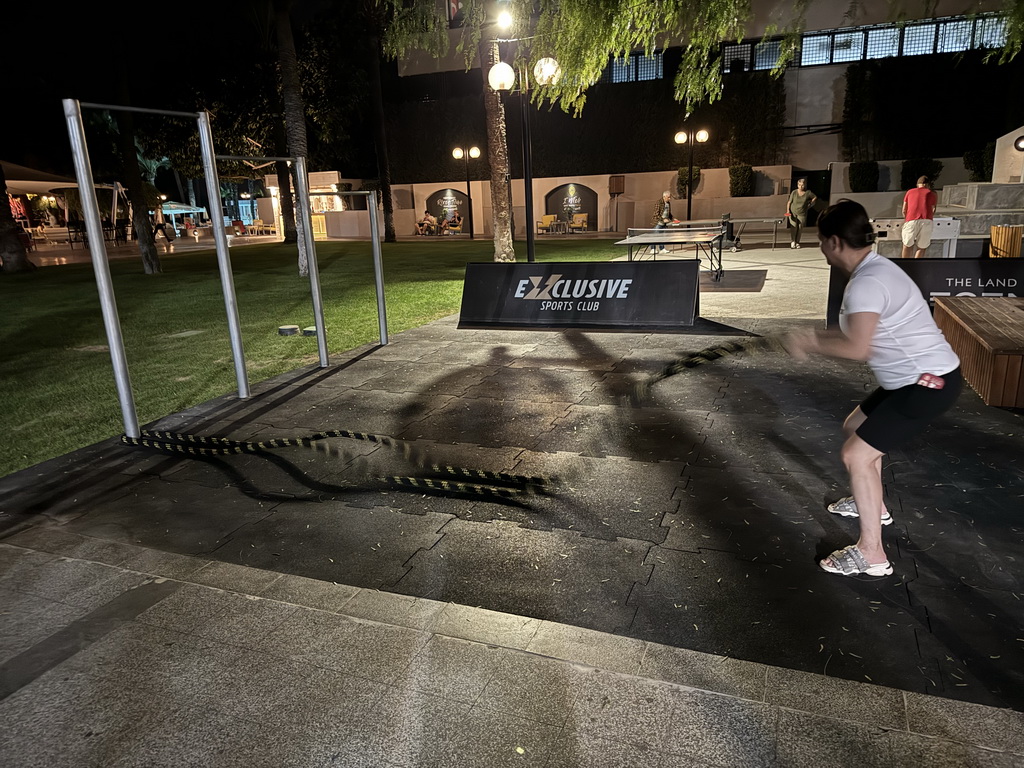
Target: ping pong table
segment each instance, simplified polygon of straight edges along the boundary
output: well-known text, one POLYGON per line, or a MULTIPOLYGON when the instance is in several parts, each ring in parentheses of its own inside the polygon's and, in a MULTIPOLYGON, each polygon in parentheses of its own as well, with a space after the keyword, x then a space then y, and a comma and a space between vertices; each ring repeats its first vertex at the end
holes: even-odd
POLYGON ((657 246, 676 245, 694 245, 697 251, 696 260, 702 255, 707 257, 709 264, 708 268, 714 280, 719 280, 724 271, 722 265, 722 245, 726 232, 726 225, 721 221, 715 222, 718 226, 697 228, 692 226, 698 222, 684 222, 688 226, 673 225, 663 228, 629 228, 625 239, 616 242, 615 245, 627 245, 629 261, 642 260, 647 257, 656 261, 657 253, 657 246))
POLYGON ((711 219, 684 221, 674 226, 694 226, 705 227, 720 225, 726 229, 723 244, 723 249, 727 248, 733 253, 741 251, 741 242, 742 236, 748 225, 755 224, 769 224, 773 225, 772 250, 777 248, 777 234, 780 226, 785 226, 786 222, 785 217, 739 218, 733 218, 727 212, 718 219, 711 219))

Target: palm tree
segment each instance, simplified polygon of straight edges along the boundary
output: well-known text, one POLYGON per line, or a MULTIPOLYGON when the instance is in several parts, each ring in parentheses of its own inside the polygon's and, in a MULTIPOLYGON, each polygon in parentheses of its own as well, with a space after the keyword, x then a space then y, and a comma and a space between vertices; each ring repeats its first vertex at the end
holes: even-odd
POLYGON ((128 197, 132 206, 132 227, 138 242, 145 274, 157 274, 162 272, 161 260, 156 248, 153 229, 149 216, 149 200, 145 188, 139 162, 139 151, 135 136, 134 121, 131 112, 116 112, 116 118, 118 145, 122 170, 128 197))
MULTIPOLYGON (((302 95, 297 56, 290 18, 292 0, 274 0, 273 6, 275 23, 280 81, 289 156, 308 158, 308 151, 305 119, 305 108, 302 95)), ((304 239, 298 237, 298 264, 300 276, 308 276, 308 256, 304 239)), ((279 186, 284 191, 288 173, 283 176, 279 175, 279 186)), ((286 204, 282 196, 282 207, 286 204)))
MULTIPOLYGON (((488 151, 491 173, 492 218, 493 222, 495 251, 493 259, 497 262, 515 262, 512 232, 512 207, 508 182, 509 166, 504 108, 499 92, 489 87, 484 74, 484 96, 487 129, 488 151)), ((481 59, 487 62, 485 73, 499 61, 498 43, 484 44, 481 59)), ((525 222, 529 227, 532 222, 525 222)))

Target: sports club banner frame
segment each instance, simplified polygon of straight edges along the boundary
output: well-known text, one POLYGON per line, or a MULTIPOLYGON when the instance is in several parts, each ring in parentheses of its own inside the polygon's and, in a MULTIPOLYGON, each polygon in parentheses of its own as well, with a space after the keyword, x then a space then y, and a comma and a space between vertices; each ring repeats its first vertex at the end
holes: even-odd
POLYGON ((694 259, 657 262, 613 262, 467 263, 459 325, 460 328, 555 329, 574 328, 598 330, 671 332, 682 326, 692 326, 699 311, 699 261, 694 259))
MULTIPOLYGON (((929 305, 934 305, 934 297, 956 296, 995 297, 1020 296, 1024 287, 1024 259, 960 259, 927 258, 923 259, 892 259, 918 286, 929 305)), ((849 278, 833 266, 830 273, 827 309, 827 324, 830 328, 838 323, 843 294, 849 278)))

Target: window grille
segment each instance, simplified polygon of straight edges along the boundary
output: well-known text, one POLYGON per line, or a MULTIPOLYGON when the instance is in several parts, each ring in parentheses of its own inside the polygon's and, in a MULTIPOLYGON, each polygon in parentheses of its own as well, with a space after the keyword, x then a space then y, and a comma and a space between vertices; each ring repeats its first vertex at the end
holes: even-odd
POLYGON ((656 53, 651 56, 636 56, 636 77, 637 81, 662 79, 663 75, 663 58, 661 53, 656 53))
POLYGON ((935 52, 935 40, 937 28, 937 24, 924 24, 920 25, 907 26, 904 30, 903 55, 907 56, 931 54, 935 52))
POLYGON ((864 46, 865 36, 864 32, 857 31, 837 34, 834 36, 833 55, 833 63, 840 63, 854 61, 858 61, 864 58, 864 46))
POLYGON ((634 79, 633 62, 631 57, 621 58, 612 61, 612 70, 611 79, 613 83, 632 82, 634 79))
POLYGON ((831 63, 831 47, 832 35, 828 34, 822 35, 805 35, 802 40, 800 62, 801 66, 809 66, 819 64, 826 64, 831 63))
POLYGON ((751 63, 751 48, 750 44, 731 44, 723 46, 722 51, 722 64, 724 72, 728 73, 749 71, 751 63))
POLYGON ((900 29, 893 27, 873 29, 867 32, 867 48, 866 59, 873 59, 899 56, 900 29))
POLYGON ((769 70, 775 67, 781 53, 781 41, 777 40, 773 40, 757 44, 754 49, 754 70, 769 70))
POLYGON ((973 22, 968 20, 953 22, 948 22, 939 26, 937 52, 944 53, 965 51, 971 48, 972 40, 973 22))
POLYGON ((975 38, 974 47, 995 48, 1005 46, 1007 33, 1007 26, 1006 19, 1001 17, 985 17, 976 20, 975 38))
POLYGON ((612 59, 610 65, 606 68, 597 82, 602 83, 621 83, 660 79, 664 78, 663 52, 656 52, 650 57, 637 53, 625 57, 612 59))

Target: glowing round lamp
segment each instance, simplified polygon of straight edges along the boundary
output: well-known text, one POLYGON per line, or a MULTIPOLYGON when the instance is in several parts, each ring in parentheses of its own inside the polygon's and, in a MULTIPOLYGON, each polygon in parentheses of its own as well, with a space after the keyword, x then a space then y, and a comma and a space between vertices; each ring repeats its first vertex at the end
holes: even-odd
POLYGON ((463 148, 457 147, 452 150, 452 154, 455 159, 461 159, 464 157, 464 153, 463 148))
POLYGON ((683 144, 687 142, 688 136, 685 131, 680 131, 675 134, 674 139, 675 143, 679 144, 683 144))
POLYGON ((541 85, 553 85, 557 84, 561 76, 561 68, 558 62, 554 58, 546 57, 539 60, 536 64, 533 71, 536 81, 541 85))
POLYGON ((478 147, 474 146, 469 149, 469 155, 471 159, 475 159, 479 158, 481 154, 481 150, 478 147))
POLYGON ((1015 139, 1013 144, 1014 148, 1018 151, 1024 152, 1024 134, 1015 139))
POLYGON ((513 87, 515 80, 515 73, 512 67, 508 64, 504 62, 498 62, 488 71, 488 83, 493 90, 500 91, 509 91, 513 87))
POLYGON ((695 133, 694 139, 699 143, 704 143, 708 141, 709 137, 709 131, 701 129, 695 133))

